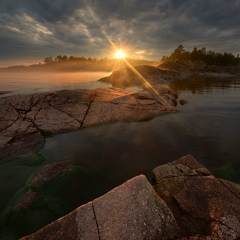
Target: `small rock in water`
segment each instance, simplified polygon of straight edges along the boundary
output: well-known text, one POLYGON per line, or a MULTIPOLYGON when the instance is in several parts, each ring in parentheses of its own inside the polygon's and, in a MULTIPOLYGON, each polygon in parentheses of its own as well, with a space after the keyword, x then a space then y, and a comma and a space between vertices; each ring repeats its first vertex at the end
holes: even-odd
POLYGON ((181 105, 184 105, 188 103, 189 102, 184 99, 180 99, 179 102, 181 105))

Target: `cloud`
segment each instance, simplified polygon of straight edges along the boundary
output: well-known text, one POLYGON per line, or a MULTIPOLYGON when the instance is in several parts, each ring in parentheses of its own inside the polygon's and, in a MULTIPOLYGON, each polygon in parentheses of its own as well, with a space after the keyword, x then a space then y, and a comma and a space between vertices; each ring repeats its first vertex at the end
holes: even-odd
POLYGON ((185 0, 181 1, 175 0, 114 0, 110 1, 106 0, 99 1, 93 0, 59 0, 53 1, 43 0, 39 1, 21 0, 1 0, 0 5, 0 34, 0 61, 15 59, 33 58, 43 60, 46 56, 62 54, 79 56, 79 55, 99 57, 111 57, 113 48, 112 43, 117 47, 126 48, 132 56, 142 49, 146 50, 142 55, 143 57, 160 59, 162 55, 168 55, 180 44, 184 45, 186 49, 191 49, 195 46, 200 47, 204 46, 215 51, 225 51, 239 53, 238 41, 240 37, 240 31, 238 26, 240 21, 240 2, 236 0, 229 1, 225 0, 209 0, 195 1, 185 0))

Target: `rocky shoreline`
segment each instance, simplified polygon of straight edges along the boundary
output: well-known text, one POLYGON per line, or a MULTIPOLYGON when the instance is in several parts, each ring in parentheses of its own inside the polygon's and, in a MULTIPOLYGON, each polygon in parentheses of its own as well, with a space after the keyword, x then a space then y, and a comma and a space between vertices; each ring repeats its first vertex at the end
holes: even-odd
POLYGON ((66 90, 25 95, 18 95, 2 98, 0 98, 0 159, 18 155, 22 153, 27 154, 36 150, 45 142, 45 137, 53 134, 76 130, 90 126, 108 123, 116 121, 131 119, 140 119, 166 112, 176 112, 177 108, 175 107, 177 97, 176 93, 164 86, 158 86, 154 95, 145 90, 138 92, 133 92, 122 89, 115 88, 88 90, 66 90))
POLYGON ((84 205, 79 207, 70 213, 39 230, 31 235, 21 238, 22 240, 39 239, 102 239, 110 240, 114 239, 118 240, 127 239, 129 240, 142 239, 150 240, 157 239, 199 240, 240 239, 240 188, 236 185, 228 181, 214 177, 210 172, 190 155, 185 156, 168 164, 159 166, 153 170, 154 178, 153 187, 148 181, 145 176, 141 175, 134 178, 117 187, 106 194, 84 205))
MULTIPOLYGON (((192 156, 188 155, 171 163, 158 167, 153 170, 155 180, 152 187, 144 176, 137 176, 103 196, 84 205, 35 233, 22 239, 179 239, 183 240, 204 239, 240 239, 240 214, 239 210, 240 192, 239 188, 227 181, 215 178, 208 170, 195 160, 192 156)), ((185 66, 168 63, 157 68, 150 66, 140 66, 136 67, 138 74, 128 68, 116 71, 110 76, 100 80, 111 83, 115 88, 88 90, 66 90, 13 96, 0 98, 0 159, 10 158, 24 154, 28 155, 37 151, 45 143, 45 138, 54 134, 72 131, 96 125, 131 119, 143 120, 162 113, 178 111, 176 107, 178 96, 174 91, 163 85, 171 81, 184 79, 194 74, 201 75, 229 77, 240 77, 234 72, 219 72, 201 70, 195 71, 190 71, 185 66), (139 84, 144 90, 137 92, 128 91, 117 87, 126 87, 139 84)), ((58 163, 51 163, 43 167, 26 186, 25 192, 13 207, 11 211, 17 214, 29 208, 38 196, 38 189, 61 174, 69 174, 78 170, 73 167, 58 163)), ((186 100, 180 99, 179 104, 187 104, 186 100)))

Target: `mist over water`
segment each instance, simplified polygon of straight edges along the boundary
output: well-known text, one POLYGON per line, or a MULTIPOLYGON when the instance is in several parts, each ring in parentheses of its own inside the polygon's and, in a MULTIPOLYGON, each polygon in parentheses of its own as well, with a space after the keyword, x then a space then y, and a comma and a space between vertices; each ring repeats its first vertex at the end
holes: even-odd
POLYGON ((42 72, 20 72, 14 71, 12 72, 0 72, 0 93, 7 91, 8 93, 0 95, 0 97, 13 95, 18 94, 26 94, 30 93, 50 91, 55 90, 72 89, 76 89, 80 88, 85 89, 91 89, 107 87, 111 87, 111 84, 96 81, 102 78, 108 76, 112 73, 110 72, 42 72))

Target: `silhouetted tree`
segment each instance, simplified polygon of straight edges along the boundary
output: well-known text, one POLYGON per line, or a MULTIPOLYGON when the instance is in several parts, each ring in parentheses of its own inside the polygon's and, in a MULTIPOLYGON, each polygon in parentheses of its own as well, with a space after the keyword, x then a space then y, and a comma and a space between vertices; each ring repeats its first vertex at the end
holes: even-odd
POLYGON ((207 51, 205 47, 198 49, 195 46, 192 51, 193 52, 187 51, 184 49, 183 45, 179 45, 169 57, 165 56, 163 56, 161 60, 164 61, 170 60, 184 63, 191 62, 202 62, 208 65, 230 66, 235 66, 240 65, 240 62, 239 53, 236 58, 232 53, 227 53, 226 51, 223 55, 223 53, 216 53, 213 51, 207 51))
POLYGON ((53 60, 52 56, 48 56, 50 57, 45 58, 44 63, 48 64, 46 63, 52 63, 53 61, 53 60))

